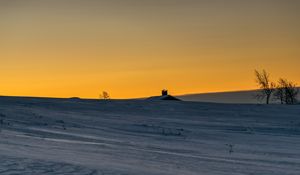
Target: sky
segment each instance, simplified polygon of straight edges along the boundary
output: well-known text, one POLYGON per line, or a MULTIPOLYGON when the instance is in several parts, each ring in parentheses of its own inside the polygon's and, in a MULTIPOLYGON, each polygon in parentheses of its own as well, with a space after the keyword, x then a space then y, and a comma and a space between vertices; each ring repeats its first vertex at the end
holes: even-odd
POLYGON ((25 96, 68 97, 97 98, 102 91, 106 91, 114 98, 129 98, 142 97, 160 94, 161 89, 167 88, 173 95, 182 94, 227 91, 255 89, 254 69, 265 69, 271 73, 271 78, 275 81, 282 76, 300 84, 300 1, 296 0, 25 0, 0 0, 0 95, 25 96))

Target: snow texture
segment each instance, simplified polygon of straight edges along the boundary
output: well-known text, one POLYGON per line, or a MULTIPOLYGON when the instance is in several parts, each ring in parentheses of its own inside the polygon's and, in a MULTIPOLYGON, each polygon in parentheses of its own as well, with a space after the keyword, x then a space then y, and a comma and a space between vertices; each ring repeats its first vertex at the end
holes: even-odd
POLYGON ((63 174, 84 175, 184 175, 300 175, 300 105, 289 106, 281 105, 222 104, 174 101, 128 100, 95 100, 0 97, 0 175, 20 174, 25 175, 37 175, 44 174, 58 175, 63 174))

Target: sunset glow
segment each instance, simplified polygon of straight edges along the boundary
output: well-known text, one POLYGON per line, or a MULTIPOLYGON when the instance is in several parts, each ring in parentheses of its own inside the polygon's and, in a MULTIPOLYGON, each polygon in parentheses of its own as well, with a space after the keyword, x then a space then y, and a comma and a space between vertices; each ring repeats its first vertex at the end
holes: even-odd
POLYGON ((113 98, 132 98, 159 95, 161 89, 166 88, 173 94, 183 94, 220 91, 243 90, 256 88, 254 77, 254 69, 265 69, 272 73, 272 78, 286 77, 299 84, 300 80, 300 1, 286 0, 174 0, 98 0, 18 0, 14 1, 6 0, 0 0, 0 95, 27 96, 70 97, 97 98, 103 90, 108 91, 113 98))

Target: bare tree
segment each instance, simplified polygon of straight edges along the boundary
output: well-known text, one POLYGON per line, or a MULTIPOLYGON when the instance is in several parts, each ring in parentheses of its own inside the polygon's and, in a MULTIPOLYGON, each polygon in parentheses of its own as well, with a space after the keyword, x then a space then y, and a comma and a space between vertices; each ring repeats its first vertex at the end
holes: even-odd
POLYGON ((297 86, 296 88, 296 84, 292 82, 287 80, 288 79, 283 79, 281 78, 280 80, 283 88, 284 88, 285 97, 284 100, 286 104, 292 104, 296 103, 297 99, 296 96, 297 98, 298 91, 299 93, 297 86))
POLYGON ((105 91, 104 90, 100 96, 100 99, 104 99, 105 100, 110 99, 110 96, 108 92, 105 91))
POLYGON ((289 101, 288 105, 289 104, 296 104, 297 102, 297 96, 299 92, 299 90, 293 82, 289 82, 288 84, 288 88, 286 89, 288 89, 287 94, 289 101))
POLYGON ((286 95, 285 92, 285 83, 283 79, 279 79, 278 84, 276 87, 276 91, 274 93, 274 100, 280 100, 280 103, 283 104, 284 104, 285 100, 286 97, 284 96, 286 95))
MULTIPOLYGON (((286 79, 280 78, 279 82, 279 87, 282 94, 282 103, 285 102, 287 104, 295 104, 297 101, 297 96, 299 92, 299 90, 296 85, 296 84, 286 79)), ((278 88, 277 90, 276 95, 279 90, 278 88)))
POLYGON ((275 83, 271 82, 270 78, 269 73, 268 73, 264 70, 261 72, 255 70, 256 81, 258 84, 261 90, 261 93, 256 95, 256 97, 259 101, 260 100, 266 99, 266 104, 269 104, 270 100, 270 98, 275 89, 276 86, 275 83))

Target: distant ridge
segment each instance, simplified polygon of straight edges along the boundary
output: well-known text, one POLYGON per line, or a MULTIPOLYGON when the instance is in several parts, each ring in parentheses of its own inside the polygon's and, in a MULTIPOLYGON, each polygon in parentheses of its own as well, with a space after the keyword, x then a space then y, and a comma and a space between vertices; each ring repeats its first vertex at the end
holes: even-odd
POLYGON ((170 95, 166 95, 162 96, 153 96, 146 99, 149 100, 161 100, 176 101, 181 101, 181 99, 174 97, 170 95))
MULTIPOLYGON (((235 103, 254 104, 260 104, 265 102, 263 101, 261 102, 254 98, 254 96, 260 91, 258 90, 246 90, 244 91, 237 91, 221 92, 209 93, 189 94, 177 96, 176 97, 182 100, 187 101, 207 102, 220 103, 235 103)), ((298 99, 300 99, 300 93, 298 96, 298 99)))

